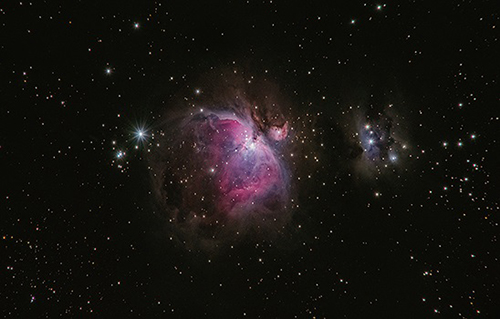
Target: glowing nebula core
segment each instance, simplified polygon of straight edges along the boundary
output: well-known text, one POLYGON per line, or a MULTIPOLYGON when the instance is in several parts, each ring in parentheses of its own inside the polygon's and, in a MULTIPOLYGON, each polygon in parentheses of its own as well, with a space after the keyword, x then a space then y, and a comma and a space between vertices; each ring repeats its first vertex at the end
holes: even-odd
POLYGON ((232 217, 238 217, 242 214, 263 213, 272 213, 284 206, 287 199, 287 175, 284 166, 272 145, 275 140, 284 139, 284 133, 277 134, 275 127, 267 136, 257 131, 257 127, 245 120, 230 114, 221 114, 209 113, 208 115, 198 114, 188 121, 184 128, 187 140, 193 141, 192 161, 203 163, 200 169, 200 173, 193 177, 192 184, 207 186, 204 182, 208 179, 213 189, 212 196, 215 202, 215 208, 218 212, 226 214, 232 217))

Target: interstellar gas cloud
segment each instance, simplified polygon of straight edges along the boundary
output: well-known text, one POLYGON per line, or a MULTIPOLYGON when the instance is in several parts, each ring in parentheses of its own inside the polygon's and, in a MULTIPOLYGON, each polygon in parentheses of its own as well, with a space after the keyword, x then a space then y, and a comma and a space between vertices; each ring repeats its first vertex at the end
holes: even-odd
POLYGON ((395 110, 393 104, 387 105, 379 105, 365 109, 358 107, 353 110, 346 126, 346 136, 349 136, 348 140, 354 150, 352 160, 352 167, 349 169, 364 180, 368 179, 377 179, 383 176, 389 177, 395 174, 399 175, 408 168, 408 161, 411 157, 408 138, 405 129, 406 127, 404 118, 395 110))
POLYGON ((154 190, 162 213, 166 216, 172 236, 189 247, 214 248, 246 238, 272 238, 282 233, 291 218, 293 203, 292 169, 283 153, 292 147, 291 143, 293 132, 283 110, 288 110, 276 87, 264 81, 257 85, 234 74, 205 82, 202 90, 195 90, 194 98, 183 98, 177 110, 168 112, 153 139, 154 146, 150 160, 154 190))

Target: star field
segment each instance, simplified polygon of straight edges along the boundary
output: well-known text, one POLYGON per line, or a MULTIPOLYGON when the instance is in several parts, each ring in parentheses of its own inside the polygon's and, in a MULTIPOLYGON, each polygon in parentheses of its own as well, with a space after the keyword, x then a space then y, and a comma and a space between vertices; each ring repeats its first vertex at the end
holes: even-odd
POLYGON ((150 318, 497 318, 500 279, 498 134, 500 125, 498 4, 493 1, 444 3, 432 1, 382 2, 288 2, 250 1, 129 1, 117 3, 86 1, 7 2, 0 4, 0 67, 2 76, 0 150, 2 180, 0 236, 2 241, 0 295, 3 318, 99 317, 150 318))

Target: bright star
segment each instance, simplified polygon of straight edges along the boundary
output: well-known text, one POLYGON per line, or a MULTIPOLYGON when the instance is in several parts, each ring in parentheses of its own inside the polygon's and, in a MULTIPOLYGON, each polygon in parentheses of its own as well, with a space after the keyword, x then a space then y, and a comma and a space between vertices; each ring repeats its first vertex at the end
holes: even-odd
POLYGON ((139 140, 144 140, 146 136, 146 134, 142 128, 140 129, 138 129, 135 134, 136 134, 136 138, 139 140))
POLYGON ((149 132, 149 128, 144 124, 137 124, 133 129, 132 135, 133 134, 135 140, 139 143, 143 143, 147 141, 150 136, 149 132))

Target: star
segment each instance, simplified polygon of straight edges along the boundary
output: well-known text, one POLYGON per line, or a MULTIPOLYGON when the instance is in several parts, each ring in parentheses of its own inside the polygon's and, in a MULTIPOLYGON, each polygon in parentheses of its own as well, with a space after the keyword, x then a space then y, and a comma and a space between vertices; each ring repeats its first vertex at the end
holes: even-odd
POLYGON ((145 130, 142 128, 140 128, 136 130, 135 135, 136 139, 140 141, 144 141, 145 140, 147 136, 145 130))

